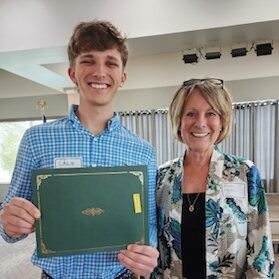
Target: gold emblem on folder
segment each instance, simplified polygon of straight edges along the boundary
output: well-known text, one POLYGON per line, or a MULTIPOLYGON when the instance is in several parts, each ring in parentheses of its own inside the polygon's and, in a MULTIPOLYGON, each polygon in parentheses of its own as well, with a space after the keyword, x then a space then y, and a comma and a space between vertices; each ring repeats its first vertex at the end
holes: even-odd
POLYGON ((104 211, 104 209, 98 208, 88 208, 84 210, 83 209, 81 213, 88 216, 92 216, 101 215, 104 211))

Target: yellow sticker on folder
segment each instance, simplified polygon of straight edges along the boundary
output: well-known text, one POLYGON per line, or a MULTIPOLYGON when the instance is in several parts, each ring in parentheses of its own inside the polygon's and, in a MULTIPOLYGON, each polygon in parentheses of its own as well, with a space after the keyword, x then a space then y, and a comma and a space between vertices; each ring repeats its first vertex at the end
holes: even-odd
POLYGON ((142 212, 141 207, 140 194, 136 193, 138 194, 133 194, 134 206, 135 213, 140 213, 142 212))

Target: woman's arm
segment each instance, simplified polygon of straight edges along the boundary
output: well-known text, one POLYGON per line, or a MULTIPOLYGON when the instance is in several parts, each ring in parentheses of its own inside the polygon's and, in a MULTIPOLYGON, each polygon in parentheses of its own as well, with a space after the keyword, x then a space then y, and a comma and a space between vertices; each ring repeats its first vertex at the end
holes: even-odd
POLYGON ((269 220, 269 216, 266 197, 264 189, 258 169, 253 165, 249 170, 247 175, 248 183, 248 214, 247 257, 247 269, 245 272, 246 278, 273 278, 275 270, 275 265, 270 226, 269 220))

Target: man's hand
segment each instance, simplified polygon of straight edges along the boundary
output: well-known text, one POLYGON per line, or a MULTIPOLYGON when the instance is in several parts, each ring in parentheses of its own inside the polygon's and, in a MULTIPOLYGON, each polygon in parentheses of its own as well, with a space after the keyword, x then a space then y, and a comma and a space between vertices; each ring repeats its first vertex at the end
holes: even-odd
POLYGON ((132 244, 128 246, 126 250, 122 250, 118 255, 118 258, 122 265, 123 265, 137 275, 141 276, 145 276, 152 272, 157 265, 157 261, 159 254, 159 253, 156 249, 151 246, 132 244))
POLYGON ((29 201, 25 199, 15 197, 7 204, 4 207, 0 217, 2 221, 4 232, 10 237, 19 237, 25 234, 29 234, 33 232, 34 228, 35 220, 39 218, 41 214, 37 207, 36 207, 29 201))

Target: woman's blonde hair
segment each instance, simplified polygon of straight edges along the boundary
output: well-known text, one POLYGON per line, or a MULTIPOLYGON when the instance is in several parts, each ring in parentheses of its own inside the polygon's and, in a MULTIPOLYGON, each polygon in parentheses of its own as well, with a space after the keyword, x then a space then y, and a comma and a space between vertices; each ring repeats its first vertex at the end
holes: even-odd
POLYGON ((183 142, 180 131, 181 122, 181 118, 184 106, 195 89, 199 90, 205 99, 209 104, 220 116, 221 121, 222 125, 222 129, 215 143, 217 144, 224 140, 229 134, 231 130, 232 116, 232 100, 231 96, 227 90, 223 86, 223 81, 216 79, 208 78, 206 79, 192 79, 184 82, 182 86, 178 89, 173 98, 169 107, 169 112, 172 125, 173 134, 175 138, 182 142, 183 142))

